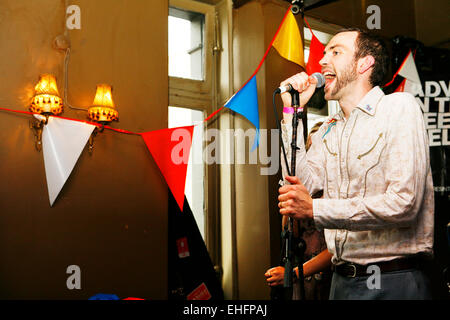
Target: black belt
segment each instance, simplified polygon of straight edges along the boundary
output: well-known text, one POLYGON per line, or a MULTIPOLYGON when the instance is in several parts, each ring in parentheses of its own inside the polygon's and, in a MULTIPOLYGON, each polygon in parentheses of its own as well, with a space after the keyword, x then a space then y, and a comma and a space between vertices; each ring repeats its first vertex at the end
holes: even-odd
POLYGON ((399 271, 419 267, 419 260, 416 258, 405 258, 401 259, 395 259, 395 260, 379 262, 367 265, 362 265, 351 263, 346 263, 338 265, 334 265, 334 271, 339 274, 346 277, 354 277, 369 276, 374 273, 367 269, 372 265, 379 267, 381 273, 399 271))

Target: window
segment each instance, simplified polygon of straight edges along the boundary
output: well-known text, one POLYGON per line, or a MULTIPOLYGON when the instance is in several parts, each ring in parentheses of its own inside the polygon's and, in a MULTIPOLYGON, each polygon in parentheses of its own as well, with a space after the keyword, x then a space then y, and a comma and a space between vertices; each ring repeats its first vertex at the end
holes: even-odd
POLYGON ((217 204, 208 202, 208 193, 213 194, 216 189, 216 178, 210 165, 205 165, 202 160, 205 134, 203 123, 204 117, 212 113, 214 105, 213 101, 215 88, 212 84, 214 80, 213 75, 213 53, 215 11, 214 6, 191 0, 169 0, 168 32, 169 78, 169 127, 174 127, 199 124, 195 126, 192 146, 189 160, 185 194, 204 240, 211 255, 215 255, 211 244, 214 243, 214 228, 211 224, 217 214, 217 204))
POLYGON ((181 0, 170 0, 168 23, 169 35, 169 105, 179 107, 185 107, 205 111, 209 114, 212 109, 213 92, 212 91, 212 52, 214 33, 214 7, 206 4, 195 1, 181 0))
POLYGON ((169 19, 168 23, 169 31, 169 76, 199 80, 203 80, 204 65, 203 52, 203 36, 204 22, 205 18, 203 14, 182 10, 175 8, 169 8, 169 19))

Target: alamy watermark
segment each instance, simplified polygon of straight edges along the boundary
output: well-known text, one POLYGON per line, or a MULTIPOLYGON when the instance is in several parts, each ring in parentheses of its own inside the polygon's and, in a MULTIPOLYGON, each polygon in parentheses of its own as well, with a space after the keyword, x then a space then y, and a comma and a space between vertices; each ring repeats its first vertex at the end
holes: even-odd
POLYGON ((367 288, 370 290, 379 289, 381 289, 381 271, 379 266, 375 265, 369 265, 367 269, 367 274, 371 274, 366 281, 367 288))
POLYGON ((66 8, 66 25, 67 29, 71 30, 76 29, 81 29, 81 10, 79 6, 77 5, 71 5, 66 8))
MULTIPOLYGON (((223 130, 215 129, 206 129, 203 138, 204 147, 201 155, 194 152, 191 156, 192 164, 222 164, 226 165, 237 164, 242 164, 260 165, 260 175, 274 175, 279 171, 280 157, 279 129, 260 129, 259 133, 253 128, 245 130, 242 129, 227 129, 223 130), (259 135, 259 145, 255 148, 253 148, 255 140, 259 135)), ((172 131, 171 140, 177 142, 171 150, 171 159, 174 164, 188 163, 191 147, 190 140, 191 138, 189 130, 184 128, 178 128, 172 131)))
POLYGON ((366 25, 369 30, 376 29, 381 29, 381 10, 379 6, 377 5, 369 5, 367 8, 366 13, 368 14, 372 14, 367 18, 366 23, 366 25))
POLYGON ((77 289, 81 289, 81 270, 79 266, 77 265, 71 265, 67 267, 66 272, 66 273, 71 275, 66 279, 66 287, 70 290, 77 289))

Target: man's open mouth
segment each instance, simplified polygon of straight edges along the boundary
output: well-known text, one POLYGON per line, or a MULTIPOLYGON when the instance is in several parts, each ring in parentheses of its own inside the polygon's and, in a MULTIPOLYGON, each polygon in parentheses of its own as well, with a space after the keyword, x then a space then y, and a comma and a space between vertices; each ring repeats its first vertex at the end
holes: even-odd
POLYGON ((325 88, 329 87, 334 80, 335 80, 336 76, 337 75, 331 72, 327 71, 328 72, 324 72, 323 74, 325 78, 325 88))

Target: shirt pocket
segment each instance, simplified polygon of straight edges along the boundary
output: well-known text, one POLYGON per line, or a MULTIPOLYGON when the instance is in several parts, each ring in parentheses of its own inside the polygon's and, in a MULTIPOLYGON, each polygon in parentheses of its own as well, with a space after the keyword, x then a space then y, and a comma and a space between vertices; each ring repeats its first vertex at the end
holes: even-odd
POLYGON ((378 163, 381 153, 384 148, 385 144, 384 134, 385 133, 381 132, 377 134, 376 133, 375 138, 369 139, 369 143, 362 143, 360 148, 358 148, 356 155, 356 161, 365 167, 374 165, 378 163))
POLYGON ((327 151, 327 155, 330 156, 337 156, 337 150, 333 150, 335 149, 333 145, 331 145, 329 141, 325 138, 324 140, 323 138, 324 147, 325 145, 325 150, 327 151))
POLYGON ((368 184, 374 183, 373 187, 377 185, 377 182, 380 172, 376 171, 379 167, 381 162, 381 156, 386 145, 385 134, 384 132, 380 132, 373 134, 366 142, 361 142, 353 155, 352 168, 353 170, 352 175, 360 177, 360 186, 364 188, 361 190, 364 196, 368 184))

